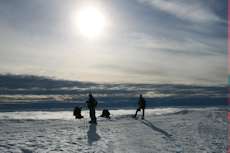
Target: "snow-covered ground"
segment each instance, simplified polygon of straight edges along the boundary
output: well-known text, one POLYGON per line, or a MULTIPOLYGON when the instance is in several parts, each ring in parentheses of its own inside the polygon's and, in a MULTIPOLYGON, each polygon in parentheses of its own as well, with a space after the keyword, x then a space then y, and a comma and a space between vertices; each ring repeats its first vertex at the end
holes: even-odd
MULTIPOLYGON (((80 120, 75 120, 70 111, 48 112, 0 112, 0 153, 29 153, 33 152, 38 153, 55 153, 59 152, 74 153, 89 153, 87 152, 106 153, 226 153, 227 147, 227 110, 216 108, 205 108, 201 109, 195 108, 166 108, 162 109, 150 109, 146 110, 146 115, 145 120, 137 119, 132 119, 132 115, 136 110, 111 110, 110 112, 112 115, 110 120, 98 117, 98 122, 97 126, 88 124, 89 119, 87 110, 81 113, 86 117, 80 120)), ((96 112, 99 117, 101 112, 96 112)))

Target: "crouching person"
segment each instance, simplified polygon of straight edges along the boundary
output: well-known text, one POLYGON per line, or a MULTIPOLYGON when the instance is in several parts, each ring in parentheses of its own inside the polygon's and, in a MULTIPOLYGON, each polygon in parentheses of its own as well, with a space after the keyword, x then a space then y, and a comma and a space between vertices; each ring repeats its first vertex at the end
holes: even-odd
POLYGON ((100 117, 102 117, 110 119, 110 114, 109 110, 105 109, 102 111, 102 113, 100 117))
POLYGON ((81 115, 81 108, 77 107, 75 107, 73 113, 73 114, 75 117, 75 119, 80 119, 84 117, 81 115))

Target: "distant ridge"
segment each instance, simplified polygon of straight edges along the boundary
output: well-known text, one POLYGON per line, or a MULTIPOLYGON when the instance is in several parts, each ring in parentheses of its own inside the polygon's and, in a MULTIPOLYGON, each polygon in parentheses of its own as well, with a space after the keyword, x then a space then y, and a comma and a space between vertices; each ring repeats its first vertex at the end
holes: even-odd
POLYGON ((146 107, 157 107, 180 106, 208 106, 227 105, 228 86, 199 86, 189 85, 167 84, 101 84, 85 82, 64 80, 60 80, 53 78, 41 76, 29 75, 0 74, 0 110, 24 110, 28 107, 28 111, 32 109, 43 110, 49 108, 66 108, 71 109, 77 101, 85 101, 89 92, 92 91, 95 97, 101 102, 99 107, 123 108, 136 107, 136 102, 138 98, 139 94, 143 94, 148 102, 146 107), (31 100, 31 98, 35 97, 33 101, 22 105, 21 101, 31 100), (66 106, 66 98, 69 104, 70 104, 69 100, 74 102, 70 105, 66 106), (35 98, 40 96, 42 99, 35 98), (10 102, 14 99, 13 103, 10 102))
POLYGON ((22 88, 27 88, 25 89, 34 88, 44 88, 49 89, 63 87, 67 87, 80 86, 78 87, 94 84, 92 83, 76 81, 73 81, 57 79, 49 77, 44 76, 28 75, 7 74, 0 74, 0 87, 3 88, 13 89, 22 88))

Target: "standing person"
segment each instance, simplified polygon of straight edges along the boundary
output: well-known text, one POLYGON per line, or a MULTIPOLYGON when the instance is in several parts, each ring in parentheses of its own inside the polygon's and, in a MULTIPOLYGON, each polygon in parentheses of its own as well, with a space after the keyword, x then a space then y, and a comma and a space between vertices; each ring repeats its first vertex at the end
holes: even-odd
POLYGON ((140 112, 142 108, 142 119, 144 119, 145 103, 145 100, 142 95, 141 93, 139 99, 138 103, 138 107, 134 116, 135 119, 139 110, 140 112))
POLYGON ((90 112, 90 115, 91 121, 88 122, 91 123, 95 123, 96 125, 97 121, 95 114, 95 109, 97 105, 97 101, 96 100, 92 95, 93 94, 89 93, 89 98, 86 102, 88 108, 90 112))

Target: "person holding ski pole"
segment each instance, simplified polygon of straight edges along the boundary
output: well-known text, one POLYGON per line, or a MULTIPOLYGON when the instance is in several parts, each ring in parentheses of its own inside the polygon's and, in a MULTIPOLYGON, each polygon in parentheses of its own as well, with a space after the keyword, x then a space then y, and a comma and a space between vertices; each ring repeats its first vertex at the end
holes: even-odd
POLYGON ((142 108, 142 119, 144 119, 145 103, 145 100, 142 95, 141 93, 139 99, 138 103, 138 107, 134 116, 135 119, 139 110, 140 112, 142 108))
POLYGON ((86 102, 87 106, 88 107, 91 120, 91 121, 88 122, 91 123, 95 123, 96 124, 97 123, 97 119, 95 113, 95 109, 97 105, 97 101, 96 100, 92 95, 92 93, 89 93, 89 98, 86 102))

